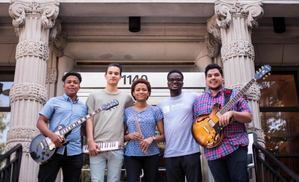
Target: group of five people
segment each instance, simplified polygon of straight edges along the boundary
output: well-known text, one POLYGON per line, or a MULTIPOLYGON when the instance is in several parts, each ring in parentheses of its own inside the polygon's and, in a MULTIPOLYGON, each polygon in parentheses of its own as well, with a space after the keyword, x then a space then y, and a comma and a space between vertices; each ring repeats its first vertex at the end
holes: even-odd
MULTIPOLYGON (((75 72, 66 73, 62 78, 65 94, 51 99, 46 103, 39 115, 36 127, 56 145, 57 150, 53 157, 40 165, 38 176, 39 182, 54 181, 60 168, 62 167, 64 182, 80 181, 81 168, 83 164, 82 143, 82 136, 80 132, 80 127, 74 129, 66 137, 53 133, 60 124, 67 125, 94 111, 102 105, 114 99, 118 100, 119 105, 114 110, 101 112, 93 117, 88 118, 86 122, 86 142, 88 146, 89 154, 91 178, 91 182, 103 182, 107 173, 107 182, 113 182, 120 181, 121 170, 123 163, 126 170, 126 181, 131 182, 138 182, 142 168, 145 182, 154 182, 158 180, 158 171, 160 156, 159 142, 165 141, 164 155, 167 181, 172 182, 195 182, 202 181, 200 150, 200 146, 193 137, 191 129, 194 121, 201 115, 211 113, 214 104, 225 105, 225 92, 222 68, 216 64, 211 64, 206 67, 205 73, 207 89, 203 94, 189 93, 183 92, 184 76, 180 70, 171 70, 166 77, 170 96, 162 101, 157 106, 149 105, 148 100, 151 94, 151 85, 146 79, 135 80, 131 86, 131 96, 117 88, 121 78, 122 68, 119 64, 109 64, 105 73, 106 86, 103 90, 90 94, 85 104, 79 101, 77 95, 82 79, 80 74, 75 72), (101 152, 98 143, 116 141, 125 146, 124 150, 121 148, 117 150, 101 152)), ((205 148, 204 153, 215 181, 248 181, 247 166, 247 152, 248 138, 244 123, 250 122, 252 118, 251 112, 245 99, 241 98, 229 111, 219 116, 219 124, 223 129, 224 138, 221 144, 213 148, 205 148)), ((230 98, 235 96, 237 91, 233 89, 230 98)))

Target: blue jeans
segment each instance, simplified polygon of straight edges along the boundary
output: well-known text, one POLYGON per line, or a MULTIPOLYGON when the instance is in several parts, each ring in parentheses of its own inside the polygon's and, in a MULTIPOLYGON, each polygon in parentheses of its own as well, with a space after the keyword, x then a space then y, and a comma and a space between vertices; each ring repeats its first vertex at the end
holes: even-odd
POLYGON ((215 182, 248 182, 249 178, 247 168, 247 146, 240 146, 237 150, 230 154, 221 158, 215 160, 211 160, 207 162, 213 175, 215 182))
POLYGON ((115 150, 117 151, 100 152, 98 155, 94 156, 90 156, 90 161, 91 181, 94 182, 104 182, 105 171, 106 167, 106 162, 107 164, 107 169, 108 173, 107 180, 109 182, 116 182, 120 181, 121 170, 123 162, 123 150, 115 150))

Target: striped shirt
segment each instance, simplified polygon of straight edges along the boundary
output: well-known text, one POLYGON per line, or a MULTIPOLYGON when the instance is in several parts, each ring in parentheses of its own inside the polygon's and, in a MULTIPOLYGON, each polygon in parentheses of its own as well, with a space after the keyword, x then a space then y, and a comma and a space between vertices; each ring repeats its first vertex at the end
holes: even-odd
MULTIPOLYGON (((232 123, 226 126, 223 130, 224 139, 220 145, 211 149, 205 148, 205 155, 208 160, 213 160, 218 159, 229 154, 238 149, 239 146, 247 146, 249 142, 248 137, 244 123, 240 123, 234 120, 232 123)), ((212 112, 212 108, 214 104, 219 103, 223 108, 225 99, 224 98, 224 90, 226 89, 221 89, 216 96, 212 96, 210 89, 195 99, 193 107, 194 111, 194 119, 203 114, 208 114, 212 112)), ((231 111, 232 110, 242 112, 251 112, 247 102, 242 98, 232 107, 231 111)), ((236 90, 232 90, 231 99, 237 94, 236 90)))

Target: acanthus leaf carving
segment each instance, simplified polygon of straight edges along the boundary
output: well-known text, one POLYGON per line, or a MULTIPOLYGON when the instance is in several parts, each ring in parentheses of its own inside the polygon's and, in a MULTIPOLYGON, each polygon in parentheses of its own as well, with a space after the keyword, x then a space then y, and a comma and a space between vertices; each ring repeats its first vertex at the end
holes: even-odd
POLYGON ((19 84, 14 84, 10 92, 10 97, 11 103, 21 100, 33 100, 42 104, 46 104, 45 103, 47 99, 47 92, 45 87, 39 84, 33 83, 17 83, 19 84))
POLYGON ((17 1, 12 1, 12 3, 9 8, 9 13, 13 20, 12 21, 13 26, 18 29, 19 28, 25 24, 25 19, 27 14, 34 15, 40 15, 41 17, 42 24, 43 28, 48 29, 54 26, 55 22, 55 20, 57 17, 59 13, 59 2, 55 0, 53 0, 45 2, 32 1, 30 2, 22 0, 15 0, 17 1))
POLYGON ((233 1, 235 2, 229 1, 219 0, 215 2, 215 13, 217 16, 217 23, 220 28, 224 28, 225 29, 229 27, 232 21, 233 16, 234 17, 241 17, 245 18, 246 23, 248 27, 253 28, 257 26, 258 24, 256 20, 259 17, 263 15, 263 13, 262 4, 260 0, 258 0, 254 2, 241 3, 238 1, 233 1))
POLYGON ((223 45, 221 50, 221 54, 223 62, 224 62, 234 57, 247 57, 253 60, 254 60, 255 55, 254 50, 254 48, 251 42, 244 40, 237 40, 239 41, 235 41, 223 45))
POLYGON ((37 41, 25 40, 18 43, 16 49, 16 58, 17 60, 25 56, 32 56, 37 57, 44 61, 47 61, 48 59, 49 54, 48 51, 48 44, 45 43, 41 41, 37 41))

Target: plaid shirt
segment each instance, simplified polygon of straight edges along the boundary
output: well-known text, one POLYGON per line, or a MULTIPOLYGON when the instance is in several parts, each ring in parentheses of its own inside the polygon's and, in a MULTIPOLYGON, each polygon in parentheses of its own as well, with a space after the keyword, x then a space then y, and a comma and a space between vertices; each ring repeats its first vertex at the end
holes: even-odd
MULTIPOLYGON (((247 146, 249 142, 247 132, 244 124, 234 121, 224 128, 223 131, 224 138, 222 142, 219 146, 209 149, 205 148, 205 155, 208 160, 213 160, 218 159, 229 154, 238 149, 239 146, 247 146)), ((213 97, 210 90, 207 91, 201 95, 196 98, 194 102, 194 119, 203 114, 208 114, 212 112, 212 108, 214 104, 219 103, 223 108, 224 102, 224 90, 226 89, 221 89, 217 94, 217 95, 213 97)), ((251 112, 249 107, 246 101, 242 97, 233 107, 231 110, 242 112, 244 111, 251 112)), ((235 90, 232 90, 231 99, 237 94, 235 90)))

